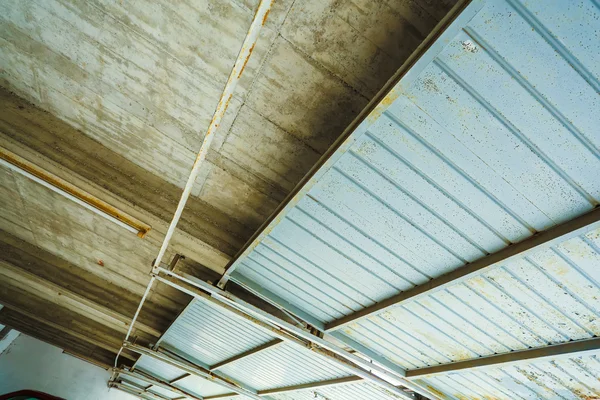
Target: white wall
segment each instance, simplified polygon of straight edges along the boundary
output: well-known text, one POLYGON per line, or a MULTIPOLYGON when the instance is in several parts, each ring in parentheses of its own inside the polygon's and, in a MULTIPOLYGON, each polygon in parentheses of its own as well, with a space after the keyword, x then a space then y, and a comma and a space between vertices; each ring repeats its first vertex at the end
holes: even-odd
POLYGON ((114 389, 109 390, 107 384, 110 374, 105 370, 89 363, 63 353, 61 349, 50 345, 25 335, 21 333, 0 356, 0 395, 23 389, 28 389, 41 391, 70 400, 135 400, 135 397, 114 389))

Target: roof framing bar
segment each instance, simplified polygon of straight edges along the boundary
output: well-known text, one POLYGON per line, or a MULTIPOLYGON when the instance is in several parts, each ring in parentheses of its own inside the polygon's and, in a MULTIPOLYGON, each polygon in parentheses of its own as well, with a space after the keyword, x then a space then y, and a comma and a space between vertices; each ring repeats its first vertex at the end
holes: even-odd
MULTIPOLYGON (((348 377, 338 378, 330 380, 307 383, 307 384, 296 385, 258 391, 258 396, 264 396, 276 394, 293 392, 316 389, 318 388, 336 386, 364 381, 362 378, 355 376, 350 376, 348 377)), ((204 397, 204 400, 214 400, 238 396, 234 393, 225 393, 227 394, 222 394, 204 397)))
POLYGON ((164 400, 164 397, 158 395, 150 392, 148 392, 143 389, 135 387, 130 386, 126 384, 112 381, 109 382, 109 387, 114 388, 135 396, 141 399, 148 400, 164 400))
POLYGON ((266 343, 262 345, 244 352, 231 357, 227 359, 210 366, 209 370, 214 371, 225 366, 257 353, 281 344, 284 341, 280 339, 277 339, 266 343))
POLYGON ((159 267, 158 271, 184 283, 209 293, 210 297, 200 291, 188 289, 180 284, 160 276, 155 276, 158 280, 198 298, 211 301, 212 303, 224 308, 238 310, 238 314, 269 333, 293 344, 314 352, 345 368, 350 372, 383 388, 405 399, 412 399, 412 397, 401 389, 390 382, 397 382, 416 392, 432 399, 439 399, 439 397, 415 383, 410 381, 404 377, 404 370, 398 367, 392 371, 377 364, 371 362, 307 331, 299 328, 268 313, 238 298, 232 294, 187 274, 183 276, 159 267), (388 377, 389 381, 380 377, 381 375, 388 377), (379 376, 374 374, 371 370, 378 372, 379 376), (295 338, 290 335, 295 335, 303 340, 295 338))
POLYGON ((212 382, 229 389, 236 393, 247 396, 254 399, 260 399, 255 390, 245 387, 238 383, 235 383, 224 377, 218 375, 202 367, 196 365, 186 360, 180 360, 162 352, 147 348, 143 346, 126 341, 123 344, 124 348, 131 350, 141 355, 145 355, 180 369, 188 373, 212 382))
POLYGON ((142 372, 138 371, 129 371, 122 368, 116 368, 112 370, 115 374, 119 375, 129 376, 145 382, 153 386, 159 387, 172 392, 179 394, 187 399, 196 400, 202 400, 202 397, 197 396, 189 393, 166 382, 142 372))
POLYGON ((349 315, 329 323, 325 325, 325 331, 329 332, 340 329, 350 324, 406 302, 430 294, 435 291, 441 290, 447 287, 469 279, 501 263, 519 257, 523 257, 529 253, 547 248, 573 237, 581 235, 600 227, 600 207, 596 208, 590 212, 546 231, 541 232, 521 242, 514 244, 486 257, 468 264, 447 274, 433 279, 428 282, 401 293, 349 315))
POLYGON ((486 367, 499 367, 514 363, 539 361, 560 356, 567 356, 576 357, 584 355, 588 353, 597 353, 600 348, 600 337, 564 343, 550 346, 495 355, 475 359, 440 365, 407 371, 407 377, 412 379, 427 376, 437 375, 486 367))

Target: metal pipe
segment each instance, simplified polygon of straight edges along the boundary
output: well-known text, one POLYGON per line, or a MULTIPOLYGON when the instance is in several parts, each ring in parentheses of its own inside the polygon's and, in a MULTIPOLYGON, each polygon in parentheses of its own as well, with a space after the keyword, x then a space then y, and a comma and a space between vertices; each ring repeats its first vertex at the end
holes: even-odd
MULTIPOLYGON (((150 282, 149 282, 140 302, 130 325, 126 334, 125 341, 128 340, 134 325, 137 319, 145 301, 148 294, 156 278, 152 275, 150 282)), ((123 349, 123 344, 119 350, 115 358, 114 368, 117 368, 118 364, 118 359, 123 349)))
POLYGON ((180 369, 183 371, 199 377, 219 385, 240 394, 256 400, 262 400, 253 389, 245 387, 238 383, 231 382, 225 378, 209 371, 186 360, 181 360, 173 358, 173 357, 162 352, 157 351, 135 344, 124 342, 125 347, 141 355, 147 356, 163 362, 172 366, 180 369))
POLYGON ((135 372, 123 369, 115 368, 112 373, 119 376, 122 375, 129 376, 145 382, 152 386, 156 386, 161 388, 178 394, 182 396, 186 399, 197 400, 202 400, 202 397, 197 396, 176 387, 169 383, 156 378, 138 371, 135 372))
POLYGON ((138 397, 145 400, 164 400, 164 397, 160 397, 154 393, 146 392, 142 389, 134 388, 122 383, 116 382, 109 382, 109 387, 117 389, 138 397))
MULTIPOLYGON (((216 132, 227 109, 235 89, 248 62, 257 41, 260 30, 265 23, 272 4, 274 0, 261 0, 250 27, 224 89, 191 171, 174 215, 161 246, 158 255, 153 264, 153 269, 158 268, 165 254, 171 239, 191 192, 191 190, 200 171, 200 167, 206 156, 216 132)), ((124 341, 127 341, 147 295, 154 281, 154 276, 147 286, 146 291, 139 305, 126 336, 124 341)), ((117 368, 118 358, 124 348, 121 347, 115 359, 115 366, 117 368)))
POLYGON ((227 109, 234 91, 255 46, 260 31, 265 22, 271 7, 273 0, 262 0, 259 5, 251 25, 242 46, 224 89, 195 161, 176 210, 154 264, 155 269, 159 266, 162 259, 166 251, 190 194, 196 179, 200 171, 200 167, 206 156, 216 132, 227 109))
MULTIPOLYGON (((294 340, 289 340, 289 335, 279 336, 283 339, 319 354, 345 368, 354 374, 406 399, 411 399, 412 397, 386 380, 370 372, 369 370, 376 371, 391 380, 401 382, 401 384, 418 393, 433 399, 440 399, 437 396, 422 388, 417 384, 408 380, 403 376, 399 375, 397 371, 393 372, 360 357, 348 352, 332 343, 301 329, 255 307, 227 292, 190 276, 183 276, 159 267, 159 272, 169 275, 209 293, 216 301, 237 309, 248 316, 253 323, 254 318, 309 341, 309 347, 303 345, 294 340)), ((183 292, 190 293, 186 288, 179 287, 183 292)), ((170 283, 174 288, 177 284, 170 283)), ((161 277, 156 278, 162 281, 161 277)))

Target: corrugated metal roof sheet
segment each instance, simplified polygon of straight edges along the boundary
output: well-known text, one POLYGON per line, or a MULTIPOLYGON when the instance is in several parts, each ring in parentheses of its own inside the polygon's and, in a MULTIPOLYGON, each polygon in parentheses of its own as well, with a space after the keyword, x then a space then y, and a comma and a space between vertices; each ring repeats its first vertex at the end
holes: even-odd
POLYGON ((351 375, 337 364, 323 358, 312 352, 300 349, 289 344, 284 343, 267 349, 221 368, 219 371, 240 381, 245 384, 258 390, 270 389, 340 378, 351 375))
POLYGON ((512 260, 475 277, 347 326, 343 330, 346 335, 385 356, 407 369, 412 369, 495 354, 600 336, 600 228, 584 235, 570 239, 558 245, 516 260, 512 260))
MULTIPOLYGON (((326 324, 440 276, 594 209, 600 200, 600 18, 600 6, 595 0, 526 2, 514 0, 474 0, 403 77, 373 112, 365 119, 234 264, 233 280, 250 280, 326 324)), ((595 337, 600 333, 600 229, 598 222, 587 230, 485 269, 477 274, 342 327, 343 334, 408 370, 595 337)), ((446 399, 584 398, 599 394, 600 365, 597 354, 448 373, 417 379, 446 399)), ((275 339, 244 320, 198 300, 177 319, 161 343, 210 366, 275 339)), ((344 369, 311 353, 282 343, 223 366, 217 371, 257 391, 348 376, 344 369)), ((395 396, 365 382, 273 395, 277 399, 391 399, 395 396)), ((170 367, 154 365, 142 357, 136 366, 165 379, 177 377, 170 367)), ((212 394, 226 392, 219 386, 212 394)))
POLYGON ((442 399, 476 399, 489 397, 506 400, 522 399, 526 400, 553 399, 598 399, 600 395, 600 351, 599 354, 575 357, 565 357, 539 362, 511 365, 498 368, 486 368, 470 371, 438 375, 423 378, 418 381, 431 388, 436 393, 443 394, 442 399))
POLYGON ((166 381, 171 381, 186 374, 185 372, 177 368, 157 360, 148 356, 142 355, 135 364, 135 368, 146 372, 152 375, 160 378, 166 381))
POLYGON ((549 2, 548 6, 528 5, 531 9, 516 1, 474 1, 393 90, 393 96, 398 96, 385 110, 379 109, 368 117, 313 178, 297 198, 297 203, 290 203, 252 247, 235 262, 236 273, 254 281, 327 323, 434 278, 593 209, 600 198, 600 182, 595 171, 600 170, 600 124, 597 56, 600 40, 579 39, 582 31, 593 36, 598 30, 598 9, 585 0, 562 7, 563 2, 549 2), (569 28, 576 19, 578 29, 569 28))
POLYGON ((195 393, 204 397, 217 395, 222 394, 229 393, 231 391, 215 383, 202 378, 195 376, 191 375, 187 377, 177 381, 174 385, 178 387, 191 393, 195 393))
MULTIPOLYGON (((389 95, 356 129, 234 263, 231 279, 240 283, 250 280, 324 323, 334 321, 531 237, 536 233, 578 217, 597 207, 600 199, 600 49, 600 8, 596 0, 527 2, 512 0, 473 1, 397 84, 389 95)), ((483 271, 479 275, 346 326, 343 333, 405 368, 410 369, 592 337, 600 333, 600 232, 595 225, 586 233, 483 271)), ((466 397, 495 396, 500 389, 479 390, 478 394, 471 393, 466 397)))
POLYGON ((383 389, 370 383, 356 383, 311 389, 298 392, 284 393, 270 396, 274 399, 279 400, 394 400, 400 398, 395 395, 386 391, 383 389))
POLYGON ((248 321, 230 316, 215 306, 208 303, 192 299, 192 302, 169 329, 161 340, 161 344, 184 351, 194 359, 208 365, 212 365, 248 350, 255 348, 274 339, 271 335, 266 334, 248 321))
MULTIPOLYGON (((148 356, 142 355, 135 364, 135 368, 148 373, 165 381, 169 382, 186 375, 184 371, 148 356)), ((182 379, 178 379, 173 385, 190 393, 203 397, 227 393, 231 391, 211 381, 194 376, 188 376, 182 379)), ((154 386, 152 390, 163 394, 163 390, 154 386)), ((173 399, 181 396, 177 394, 173 394, 173 399)), ((128 379, 133 380, 130 376, 128 379)), ((164 391, 165 394, 170 392, 164 391)))

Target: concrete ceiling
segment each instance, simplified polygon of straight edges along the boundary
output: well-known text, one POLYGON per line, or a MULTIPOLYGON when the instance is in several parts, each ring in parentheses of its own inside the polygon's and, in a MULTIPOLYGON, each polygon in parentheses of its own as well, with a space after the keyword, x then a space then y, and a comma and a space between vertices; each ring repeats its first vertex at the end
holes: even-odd
MULTIPOLYGON (((149 272, 210 119, 257 5, 255 0, 205 1, 145 1, 8 0, 0 2, 0 145, 153 226, 144 240, 5 167, 0 173, 0 247, 0 302, 8 306, 0 312, 1 322, 103 364, 111 363, 149 279, 149 272)), ((177 267, 200 271, 200 265, 219 272, 250 237, 453 5, 453 0, 311 0, 305 1, 277 0, 201 172, 168 254, 183 253, 188 259, 177 267)), ((154 341, 189 300, 185 295, 160 285, 155 287, 134 331, 141 340, 154 341)))

